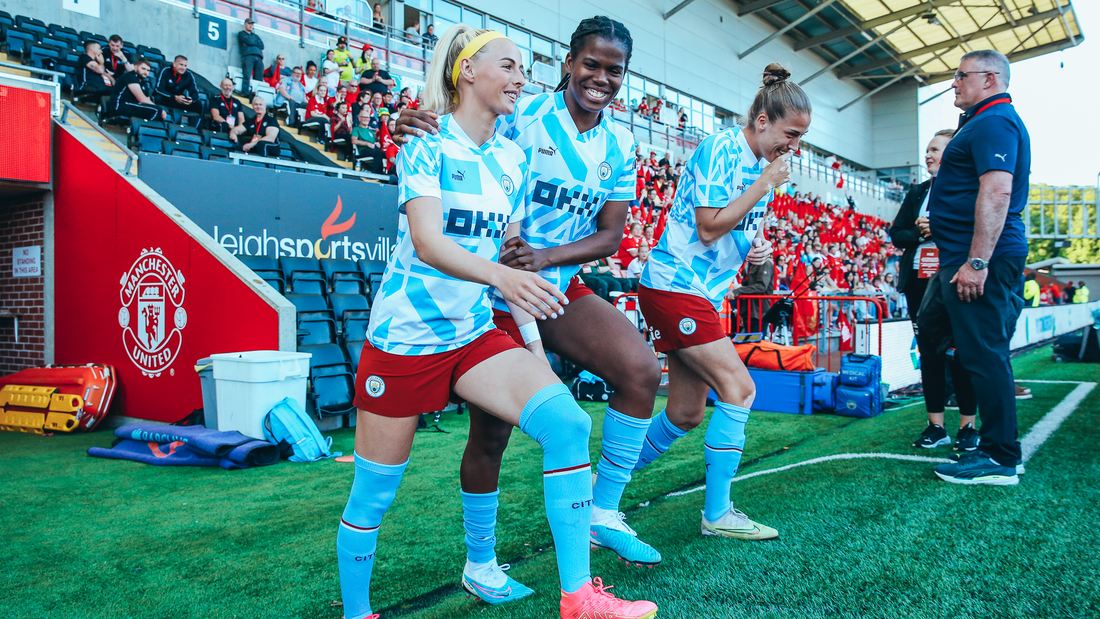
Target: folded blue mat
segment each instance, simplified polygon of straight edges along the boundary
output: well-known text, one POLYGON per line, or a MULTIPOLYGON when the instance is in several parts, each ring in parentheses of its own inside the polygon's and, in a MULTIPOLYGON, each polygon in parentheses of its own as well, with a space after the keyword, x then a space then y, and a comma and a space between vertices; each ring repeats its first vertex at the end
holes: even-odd
POLYGON ((245 436, 237 432, 222 432, 198 426, 169 426, 161 424, 134 423, 125 425, 115 430, 116 441, 111 448, 91 447, 88 451, 89 456, 137 461, 160 466, 218 466, 229 470, 274 464, 280 460, 280 451, 277 445, 245 436))

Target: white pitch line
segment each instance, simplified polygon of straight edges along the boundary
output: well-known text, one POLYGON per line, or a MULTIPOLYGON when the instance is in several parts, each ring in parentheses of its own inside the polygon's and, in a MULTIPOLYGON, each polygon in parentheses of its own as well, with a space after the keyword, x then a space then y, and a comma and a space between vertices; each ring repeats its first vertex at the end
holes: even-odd
MULTIPOLYGON (((1071 381, 1049 381, 1029 380, 1024 382, 1059 384, 1073 384, 1078 385, 1063 400, 1037 422, 1021 441, 1022 460, 1026 462, 1078 406, 1097 384, 1093 382, 1071 381)), ((785 471, 804 466, 839 460, 870 459, 884 459, 941 464, 951 462, 948 459, 909 455, 881 453, 845 453, 816 458, 780 467, 755 472, 733 479, 733 484, 756 477, 785 471)), ((684 496, 706 489, 706 485, 690 489, 666 494, 665 498, 684 496)))

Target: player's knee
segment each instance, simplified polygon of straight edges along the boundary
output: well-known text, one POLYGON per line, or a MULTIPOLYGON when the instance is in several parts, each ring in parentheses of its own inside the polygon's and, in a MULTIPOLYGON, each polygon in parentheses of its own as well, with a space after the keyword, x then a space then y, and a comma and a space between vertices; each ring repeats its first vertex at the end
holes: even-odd
POLYGON ((704 420, 706 411, 704 407, 700 407, 696 409, 684 410, 675 410, 667 407, 665 413, 668 420, 676 427, 686 432, 698 427, 704 420))
POLYGON ((756 396, 756 389, 753 381, 748 381, 744 383, 736 382, 725 388, 719 396, 721 401, 738 406, 746 408, 751 408, 756 396))
POLYGON ((609 385, 616 391, 632 396, 654 398, 660 385, 662 374, 661 366, 655 355, 647 354, 642 356, 624 359, 620 371, 613 379, 608 379, 609 385))
POLYGON ((571 443, 580 442, 587 445, 591 432, 592 421, 589 415, 574 402, 572 407, 556 421, 557 429, 556 433, 560 440, 571 443))

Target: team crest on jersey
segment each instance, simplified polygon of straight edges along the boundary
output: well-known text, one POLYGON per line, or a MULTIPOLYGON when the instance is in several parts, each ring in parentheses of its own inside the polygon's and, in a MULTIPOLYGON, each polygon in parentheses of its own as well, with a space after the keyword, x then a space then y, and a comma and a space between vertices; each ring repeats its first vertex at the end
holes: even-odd
POLYGON ((600 180, 608 180, 612 173, 612 168, 608 162, 604 161, 599 165, 598 170, 598 176, 600 180))
POLYGON ((501 184, 502 188, 506 195, 511 196, 514 190, 514 185, 512 179, 507 175, 503 175, 501 178, 501 184))
POLYGON ((376 375, 371 375, 366 380, 365 385, 368 395, 376 398, 381 396, 384 394, 386 387, 382 378, 376 375))
POLYGON ((183 308, 185 278, 163 255, 160 248, 143 250, 138 258, 120 280, 121 307, 118 313, 118 321, 123 330, 122 338, 126 354, 145 376, 158 377, 171 366, 180 350, 182 342, 182 330, 187 326, 187 311, 183 308), (132 324, 132 315, 136 315, 136 324, 132 324))
POLYGON ((697 327, 696 321, 690 318, 684 317, 679 323, 679 329, 683 335, 691 335, 696 331, 697 327))

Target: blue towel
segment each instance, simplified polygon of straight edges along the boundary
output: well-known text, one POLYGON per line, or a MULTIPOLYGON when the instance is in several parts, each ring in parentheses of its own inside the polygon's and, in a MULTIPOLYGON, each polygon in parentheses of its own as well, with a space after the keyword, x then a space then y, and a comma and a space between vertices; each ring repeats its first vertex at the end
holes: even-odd
POLYGON ((138 423, 125 425, 115 430, 117 440, 111 448, 92 447, 87 451, 90 456, 137 461, 160 466, 219 466, 227 470, 239 469, 274 464, 281 458, 278 445, 244 436, 238 432, 221 432, 197 426, 173 426, 138 423))

